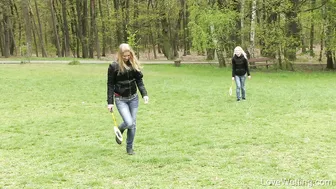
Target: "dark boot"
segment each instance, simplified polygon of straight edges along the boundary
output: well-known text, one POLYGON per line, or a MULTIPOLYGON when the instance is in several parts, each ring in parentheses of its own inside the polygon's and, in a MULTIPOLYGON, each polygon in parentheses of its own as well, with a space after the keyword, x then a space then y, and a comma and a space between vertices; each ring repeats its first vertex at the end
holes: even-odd
POLYGON ((126 150, 128 155, 134 155, 135 154, 132 148, 127 148, 126 150))

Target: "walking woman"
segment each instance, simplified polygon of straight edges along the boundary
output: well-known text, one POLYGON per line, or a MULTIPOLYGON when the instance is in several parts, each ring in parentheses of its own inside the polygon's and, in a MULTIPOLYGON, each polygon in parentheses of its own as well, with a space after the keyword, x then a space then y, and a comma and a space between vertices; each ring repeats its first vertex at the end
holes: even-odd
MULTIPOLYGON (((137 59, 134 52, 130 46, 130 45, 124 43, 119 46, 119 50, 117 54, 117 60, 109 65, 108 69, 107 80, 107 101, 108 105, 107 107, 110 112, 112 112, 115 104, 121 117, 122 117, 123 121, 118 127, 122 134, 127 128, 126 152, 130 155, 134 155, 133 144, 136 132, 136 116, 137 114, 139 101, 137 92, 138 88, 144 101, 146 105, 149 100, 145 86, 143 82, 143 75, 140 69, 140 64, 137 59)), ((119 144, 123 143, 116 137, 116 142, 119 144)))
POLYGON ((237 46, 234 50, 234 52, 232 60, 232 80, 235 80, 236 86, 236 93, 237 101, 244 100, 246 100, 246 91, 245 86, 246 74, 250 80, 251 78, 249 70, 247 58, 246 54, 243 49, 239 46, 237 46))

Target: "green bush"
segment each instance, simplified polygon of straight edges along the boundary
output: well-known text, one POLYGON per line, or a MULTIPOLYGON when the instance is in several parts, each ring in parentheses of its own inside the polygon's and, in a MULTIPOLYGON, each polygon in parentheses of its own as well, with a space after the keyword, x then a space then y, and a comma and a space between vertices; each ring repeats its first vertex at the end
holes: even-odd
POLYGON ((70 62, 69 61, 68 65, 80 65, 80 61, 76 60, 74 60, 70 62))

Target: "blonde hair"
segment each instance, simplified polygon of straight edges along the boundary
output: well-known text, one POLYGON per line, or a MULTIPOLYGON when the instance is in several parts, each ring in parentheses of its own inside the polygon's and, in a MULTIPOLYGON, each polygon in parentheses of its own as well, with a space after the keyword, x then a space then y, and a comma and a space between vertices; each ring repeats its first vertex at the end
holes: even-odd
POLYGON ((123 53, 126 52, 130 52, 130 58, 129 60, 131 64, 131 67, 135 70, 140 71, 141 67, 140 63, 137 58, 133 50, 130 46, 129 44, 123 43, 119 46, 119 48, 117 56, 117 61, 119 65, 120 71, 123 72, 128 68, 130 67, 125 64, 127 63, 123 61, 123 53))
POLYGON ((246 60, 247 58, 248 60, 247 56, 242 47, 238 46, 236 47, 235 47, 234 51, 233 56, 236 55, 238 56, 238 54, 242 54, 246 60))

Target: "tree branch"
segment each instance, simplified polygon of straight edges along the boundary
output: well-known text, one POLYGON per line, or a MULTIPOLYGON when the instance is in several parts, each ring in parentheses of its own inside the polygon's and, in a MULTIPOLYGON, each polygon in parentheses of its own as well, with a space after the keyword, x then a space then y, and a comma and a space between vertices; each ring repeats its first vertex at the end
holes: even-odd
POLYGON ((319 9, 325 5, 326 5, 327 1, 323 1, 322 4, 316 7, 308 9, 301 11, 302 12, 307 12, 319 9))

